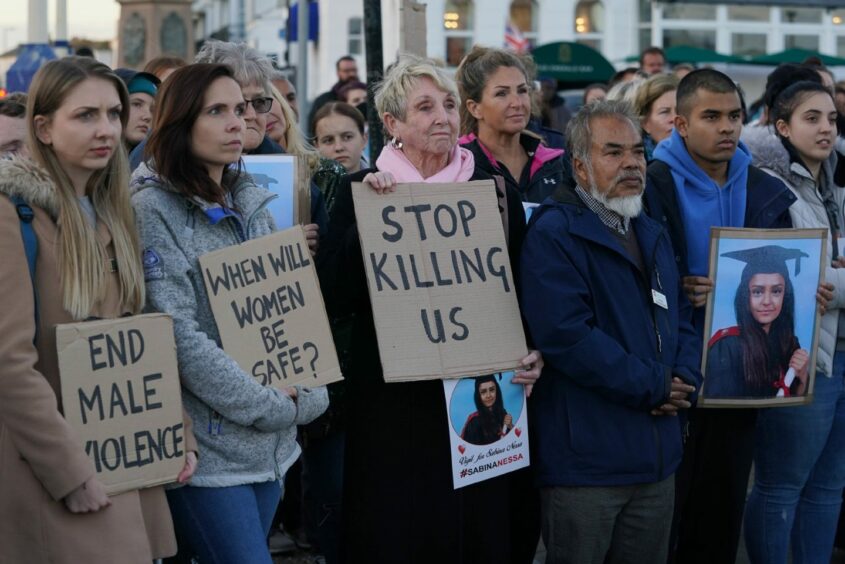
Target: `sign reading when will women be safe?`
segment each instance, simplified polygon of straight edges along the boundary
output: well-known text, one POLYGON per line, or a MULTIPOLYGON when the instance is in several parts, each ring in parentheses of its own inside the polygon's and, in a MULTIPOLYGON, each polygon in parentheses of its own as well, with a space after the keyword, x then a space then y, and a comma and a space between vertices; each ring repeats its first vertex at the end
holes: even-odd
POLYGON ((297 385, 315 387, 342 379, 339 365, 313 262, 301 227, 295 226, 289 229, 203 255, 200 262, 211 307, 224 349, 241 367, 261 384, 281 388, 297 385))
POLYGON ((514 368, 527 352, 496 191, 492 181, 448 184, 399 184, 395 192, 379 195, 364 184, 353 184, 352 191, 385 381, 405 381, 472 376, 514 368))

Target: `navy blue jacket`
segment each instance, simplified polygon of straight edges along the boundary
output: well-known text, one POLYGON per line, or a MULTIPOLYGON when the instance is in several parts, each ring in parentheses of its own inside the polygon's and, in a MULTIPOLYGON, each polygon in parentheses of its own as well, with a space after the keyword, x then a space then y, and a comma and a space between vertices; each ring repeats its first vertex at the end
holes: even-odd
POLYGON ((546 366, 532 393, 532 443, 536 450, 532 462, 539 486, 603 486, 651 483, 667 478, 676 470, 682 455, 681 428, 678 417, 650 415, 651 410, 667 401, 673 375, 699 388, 700 343, 690 324, 691 307, 682 291, 670 241, 663 227, 643 214, 632 222, 648 276, 644 275, 599 217, 585 206, 571 188, 566 187, 547 200, 534 213, 521 253, 522 311, 535 346, 542 352, 546 366), (665 295, 667 310, 653 303, 652 290, 665 295))

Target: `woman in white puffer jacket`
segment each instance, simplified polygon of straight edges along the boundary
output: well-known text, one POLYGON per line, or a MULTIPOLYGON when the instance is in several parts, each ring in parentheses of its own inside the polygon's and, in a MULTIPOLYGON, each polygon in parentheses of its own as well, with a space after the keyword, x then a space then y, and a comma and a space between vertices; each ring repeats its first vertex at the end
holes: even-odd
MULTIPOLYGON (((756 563, 786 563, 790 544, 795 564, 830 562, 845 478, 845 350, 836 351, 840 309, 845 305, 845 269, 827 266, 825 280, 834 285, 832 298, 821 321, 814 396, 811 405, 761 410, 758 417, 755 450, 755 482, 745 513, 745 539, 750 559, 756 563)), ((784 89, 776 98, 770 112, 770 128, 756 128, 754 136, 746 136, 754 156, 754 164, 784 182, 798 199, 789 209, 794 228, 828 228, 828 258, 838 266, 839 247, 837 239, 842 229, 845 190, 832 182, 837 157, 833 151, 837 133, 835 108, 830 91, 815 82, 798 82, 784 89)))

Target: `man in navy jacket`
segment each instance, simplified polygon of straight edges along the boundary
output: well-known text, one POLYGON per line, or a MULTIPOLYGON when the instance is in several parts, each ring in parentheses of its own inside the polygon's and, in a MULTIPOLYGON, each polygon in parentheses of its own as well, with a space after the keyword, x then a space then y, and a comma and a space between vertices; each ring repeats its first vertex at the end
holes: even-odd
POLYGON ((605 101, 582 108, 566 129, 577 187, 563 187, 536 210, 523 247, 521 263, 523 311, 534 343, 544 356, 545 369, 533 392, 533 442, 536 449, 533 464, 541 491, 544 539, 550 563, 605 562, 659 562, 666 558, 674 495, 673 475, 682 457, 682 442, 678 411, 689 407, 689 397, 700 384, 700 345, 691 325, 691 307, 682 290, 671 243, 663 226, 640 213, 646 168, 639 124, 623 103, 605 101))

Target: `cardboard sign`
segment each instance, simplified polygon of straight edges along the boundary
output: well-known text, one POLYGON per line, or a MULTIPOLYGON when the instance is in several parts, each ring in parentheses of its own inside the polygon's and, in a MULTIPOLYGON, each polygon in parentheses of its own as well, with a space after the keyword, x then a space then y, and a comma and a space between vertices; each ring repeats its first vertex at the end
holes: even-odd
POLYGON ((64 413, 65 417, 81 437, 85 450, 94 463, 99 478, 110 495, 175 481, 184 464, 186 454, 182 405, 172 321, 166 314, 152 314, 125 318, 58 325, 56 335, 64 413))
POLYGON ((209 299, 224 349, 243 369, 261 383, 283 389, 294 385, 319 386, 342 379, 339 364, 313 262, 301 226, 293 228, 207 254, 199 258, 209 299))
POLYGON ((352 186, 356 217, 368 282, 385 381, 406 381, 473 376, 515 368, 527 352, 497 197, 492 181, 449 184, 399 184, 395 192, 381 195, 359 182, 352 186))
POLYGON ((530 464, 527 416, 527 405, 523 386, 511 383, 515 372, 504 372, 482 377, 443 381, 449 424, 454 489, 482 481, 514 471, 530 464), (479 391, 480 406, 475 399, 476 387, 479 391))
POLYGON ((278 196, 267 205, 279 230, 284 230, 298 224, 310 223, 310 175, 304 161, 292 155, 246 155, 242 157, 245 170, 252 177, 255 184, 268 190, 278 196))

